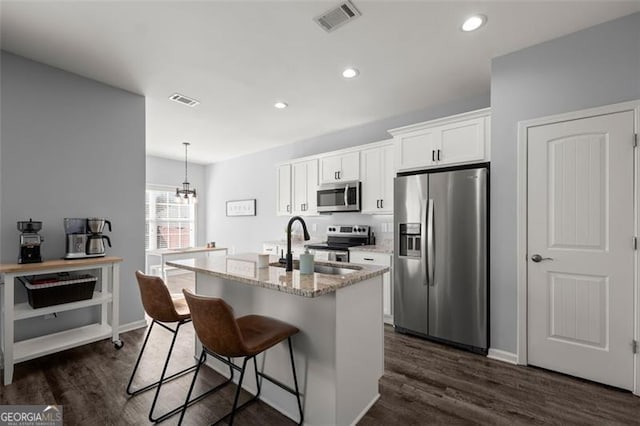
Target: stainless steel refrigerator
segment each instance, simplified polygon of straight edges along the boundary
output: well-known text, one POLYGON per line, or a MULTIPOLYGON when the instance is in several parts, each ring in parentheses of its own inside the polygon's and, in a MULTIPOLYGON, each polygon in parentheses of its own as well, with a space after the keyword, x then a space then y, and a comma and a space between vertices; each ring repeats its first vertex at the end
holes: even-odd
POLYGON ((485 166, 447 171, 425 173, 396 177, 394 184, 394 244, 394 323, 396 331, 414 334, 452 343, 479 352, 486 352, 488 345, 488 318, 487 303, 488 295, 487 192, 488 170, 485 166))

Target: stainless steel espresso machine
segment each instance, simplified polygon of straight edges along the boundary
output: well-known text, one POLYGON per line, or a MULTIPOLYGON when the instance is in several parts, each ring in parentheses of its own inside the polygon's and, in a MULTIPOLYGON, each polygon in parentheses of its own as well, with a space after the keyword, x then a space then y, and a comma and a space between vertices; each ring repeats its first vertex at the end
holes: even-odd
POLYGON ((64 221, 66 236, 66 250, 65 259, 73 259, 99 257, 105 256, 105 248, 104 239, 111 248, 111 243, 109 237, 102 234, 106 225, 111 232, 111 222, 103 218, 65 218, 64 221))
POLYGON ((43 261, 41 254, 41 243, 45 240, 38 233, 42 228, 42 222, 29 220, 30 221, 17 221, 17 229, 21 232, 20 239, 20 252, 18 260, 18 264, 34 263, 38 263, 43 261))

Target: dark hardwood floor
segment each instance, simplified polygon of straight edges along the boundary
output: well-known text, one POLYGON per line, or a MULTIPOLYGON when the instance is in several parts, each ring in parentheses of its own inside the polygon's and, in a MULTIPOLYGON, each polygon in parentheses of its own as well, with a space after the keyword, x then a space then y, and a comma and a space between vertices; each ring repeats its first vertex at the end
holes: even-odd
MULTIPOLYGON (((431 342, 396 333, 388 326, 385 330, 385 373, 380 382, 381 397, 361 421, 360 425, 495 424, 640 425, 640 399, 627 392, 535 368, 514 366, 431 342)), ((0 386, 0 404, 64 404, 64 420, 67 425, 108 425, 147 424, 147 413, 153 397, 152 391, 130 398, 126 398, 125 389, 131 369, 143 340, 145 329, 122 334, 125 345, 119 352, 106 340, 15 365, 14 383, 8 386, 0 386)), ((227 386, 224 390, 191 407, 185 418, 185 424, 192 425, 208 424, 226 412, 232 403, 234 386, 227 386)), ((159 374, 170 340, 170 333, 158 328, 152 333, 147 354, 143 359, 140 379, 153 380, 159 374)), ((295 423, 261 401, 244 410, 235 418, 238 425, 286 425, 295 423)), ((176 371, 193 362, 193 328, 189 325, 182 328, 169 370, 176 371)), ((163 387, 158 408, 163 411, 182 402, 191 378, 188 374, 163 387)), ((193 288, 193 275, 180 275, 169 278, 172 293, 178 293, 182 287, 193 288)), ((221 376, 205 368, 200 376, 202 380, 196 391, 223 381, 221 376)), ((176 416, 163 423, 169 425, 177 424, 176 416)))

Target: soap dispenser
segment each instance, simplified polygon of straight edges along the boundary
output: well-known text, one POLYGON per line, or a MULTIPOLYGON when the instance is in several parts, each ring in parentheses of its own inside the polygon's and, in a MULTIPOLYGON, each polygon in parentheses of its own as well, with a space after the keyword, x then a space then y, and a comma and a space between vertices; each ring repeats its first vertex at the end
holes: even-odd
POLYGON ((301 275, 310 275, 314 273, 314 255, 309 252, 308 248, 305 248, 305 252, 301 254, 299 258, 300 272, 301 275))

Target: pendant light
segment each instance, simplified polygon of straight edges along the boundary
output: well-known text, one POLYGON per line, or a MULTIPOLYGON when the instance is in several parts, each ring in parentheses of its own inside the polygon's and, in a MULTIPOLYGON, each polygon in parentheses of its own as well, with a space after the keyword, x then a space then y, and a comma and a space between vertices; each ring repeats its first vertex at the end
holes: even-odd
POLYGON ((185 147, 185 178, 182 184, 182 189, 176 187, 176 197, 179 202, 188 203, 192 201, 195 203, 197 202, 196 193, 196 188, 191 189, 190 184, 188 180, 187 167, 188 169, 187 154, 187 150, 190 143, 186 142, 182 142, 185 147))

